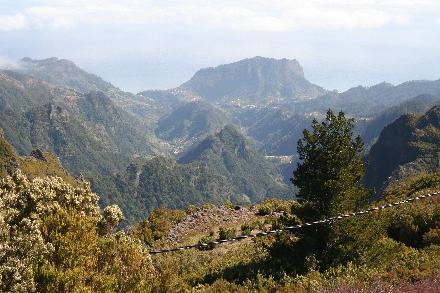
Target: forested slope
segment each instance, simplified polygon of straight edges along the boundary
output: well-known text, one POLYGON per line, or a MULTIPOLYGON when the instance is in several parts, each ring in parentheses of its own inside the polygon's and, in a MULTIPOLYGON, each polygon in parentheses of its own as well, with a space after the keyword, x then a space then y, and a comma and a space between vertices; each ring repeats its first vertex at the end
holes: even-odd
POLYGON ((394 181, 416 173, 432 173, 437 171, 440 166, 438 154, 439 153, 440 123, 440 106, 435 106, 424 114, 406 114, 401 116, 392 123, 385 127, 381 133, 377 142, 373 145, 367 158, 370 162, 364 180, 365 184, 370 187, 376 187, 379 193, 387 186, 394 181))

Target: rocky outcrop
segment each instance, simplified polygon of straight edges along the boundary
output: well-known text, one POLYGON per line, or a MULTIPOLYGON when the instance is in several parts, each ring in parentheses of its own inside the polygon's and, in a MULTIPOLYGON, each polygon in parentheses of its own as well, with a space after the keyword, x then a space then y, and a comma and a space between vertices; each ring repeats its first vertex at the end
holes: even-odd
POLYGON ((177 243, 184 238, 192 235, 207 234, 215 227, 240 225, 255 219, 258 212, 258 208, 252 208, 250 209, 242 207, 237 209, 233 209, 222 206, 209 209, 201 209, 195 212, 186 214, 183 220, 170 228, 167 241, 174 243, 177 243))
POLYGON ((44 155, 42 151, 39 149, 35 149, 37 150, 33 150, 30 155, 31 156, 37 159, 42 160, 46 162, 47 162, 47 160, 44 155))

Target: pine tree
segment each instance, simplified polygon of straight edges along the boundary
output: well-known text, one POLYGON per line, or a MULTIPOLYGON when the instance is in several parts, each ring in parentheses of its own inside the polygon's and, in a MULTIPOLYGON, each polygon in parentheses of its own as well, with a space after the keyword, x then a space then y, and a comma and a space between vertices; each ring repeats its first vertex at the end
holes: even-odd
POLYGON ((306 129, 303 131, 304 137, 298 141, 297 148, 301 162, 293 173, 292 183, 299 188, 298 198, 316 206, 322 216, 329 216, 348 211, 352 211, 360 208, 366 204, 373 193, 366 189, 359 183, 364 175, 367 162, 362 162, 360 155, 363 148, 363 143, 360 136, 354 137, 352 130, 354 125, 354 118, 347 119, 342 111, 336 116, 329 108, 324 122, 320 123, 314 118, 312 125, 313 133, 306 129))

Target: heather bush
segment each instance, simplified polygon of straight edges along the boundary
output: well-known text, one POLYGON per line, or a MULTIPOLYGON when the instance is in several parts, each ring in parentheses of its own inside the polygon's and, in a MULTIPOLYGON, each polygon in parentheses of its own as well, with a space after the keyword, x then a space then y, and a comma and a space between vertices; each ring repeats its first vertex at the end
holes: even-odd
POLYGON ((19 170, 11 176, 0 180, 0 292, 104 292, 149 292, 152 286, 153 270, 151 259, 147 250, 140 242, 120 233, 109 233, 123 217, 118 206, 112 206, 105 209, 102 216, 98 204, 98 196, 91 192, 88 183, 83 188, 73 187, 57 177, 28 179, 19 170), (107 228, 105 235, 100 233, 103 224, 107 228))
POLYGON ((228 239, 236 237, 236 230, 235 228, 221 227, 219 229, 219 239, 221 240, 228 239))
POLYGON ((134 225, 129 229, 128 234, 143 241, 144 242, 151 245, 155 241, 160 240, 164 240, 168 235, 169 230, 171 225, 178 223, 182 221, 186 211, 180 210, 173 210, 162 207, 163 208, 155 208, 147 219, 145 219, 134 225))

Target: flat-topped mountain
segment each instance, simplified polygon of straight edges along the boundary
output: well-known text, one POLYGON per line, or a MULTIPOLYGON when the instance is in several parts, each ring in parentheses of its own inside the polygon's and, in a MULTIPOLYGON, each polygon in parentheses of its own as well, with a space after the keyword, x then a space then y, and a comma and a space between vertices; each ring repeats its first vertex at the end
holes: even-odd
POLYGON ((284 59, 278 60, 270 58, 255 57, 224 65, 213 68, 200 69, 189 81, 181 85, 180 88, 193 92, 210 102, 230 102, 235 101, 238 105, 241 101, 269 104, 277 104, 316 98, 326 92, 319 86, 314 85, 307 81, 304 77, 303 69, 298 61, 284 59))
MULTIPOLYGON (((169 94, 173 94, 178 99, 187 101, 191 99, 202 99, 211 103, 262 106, 269 105, 276 106, 315 98, 328 92, 320 87, 311 83, 304 78, 303 69, 297 60, 278 59, 259 57, 255 57, 228 64, 199 70, 191 79, 175 89, 161 92, 164 100, 170 100, 169 94)), ((152 91, 139 92, 139 95, 152 97, 152 91)), ((159 95, 157 98, 162 99, 159 95)))

